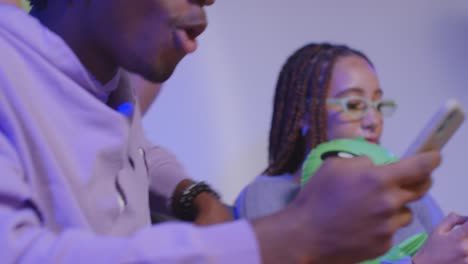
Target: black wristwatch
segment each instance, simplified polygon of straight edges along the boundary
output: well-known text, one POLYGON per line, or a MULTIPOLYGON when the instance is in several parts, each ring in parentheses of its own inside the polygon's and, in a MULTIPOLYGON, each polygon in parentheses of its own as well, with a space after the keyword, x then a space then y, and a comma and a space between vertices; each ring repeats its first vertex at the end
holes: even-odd
POLYGON ((199 182, 190 185, 183 191, 181 195, 177 197, 173 197, 172 202, 172 209, 175 216, 182 220, 189 221, 194 221, 197 215, 198 211, 194 203, 195 198, 200 194, 204 192, 209 193, 215 197, 215 198, 220 199, 220 197, 218 193, 212 189, 209 185, 204 182, 199 182))

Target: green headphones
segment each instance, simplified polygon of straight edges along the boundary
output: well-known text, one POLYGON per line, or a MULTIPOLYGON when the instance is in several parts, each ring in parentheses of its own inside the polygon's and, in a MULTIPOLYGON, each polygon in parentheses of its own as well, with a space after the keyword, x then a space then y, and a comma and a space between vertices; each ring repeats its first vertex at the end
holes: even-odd
POLYGON ((301 183, 303 186, 318 169, 326 158, 330 157, 349 158, 360 156, 366 156, 370 158, 375 165, 383 165, 398 161, 398 158, 382 147, 378 145, 367 142, 364 138, 357 138, 353 139, 338 139, 320 144, 310 152, 303 165, 301 183))
MULTIPOLYGON (((312 150, 307 157, 303 165, 302 170, 301 185, 306 184, 319 168, 327 157, 349 158, 360 156, 366 156, 371 159, 375 165, 386 165, 398 161, 398 158, 381 146, 367 142, 364 138, 356 138, 354 139, 340 139, 322 143, 312 150)), ((363 262, 360 264, 379 264, 383 261, 396 261, 406 256, 412 256, 417 252, 427 239, 427 233, 419 233, 405 240, 400 244, 395 246, 384 255, 376 259, 363 262)))

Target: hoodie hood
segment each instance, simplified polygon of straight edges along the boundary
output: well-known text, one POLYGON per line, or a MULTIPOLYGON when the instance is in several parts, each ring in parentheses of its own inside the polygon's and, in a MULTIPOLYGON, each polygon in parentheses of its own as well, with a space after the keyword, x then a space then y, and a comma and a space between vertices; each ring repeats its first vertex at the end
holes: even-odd
POLYGON ((120 76, 120 72, 107 84, 100 84, 87 70, 76 55, 62 38, 41 24, 39 20, 30 15, 20 8, 9 4, 0 4, 0 34, 11 43, 22 53, 26 56, 40 56, 42 61, 53 67, 71 79, 101 101, 106 102, 111 92, 116 89, 120 76))

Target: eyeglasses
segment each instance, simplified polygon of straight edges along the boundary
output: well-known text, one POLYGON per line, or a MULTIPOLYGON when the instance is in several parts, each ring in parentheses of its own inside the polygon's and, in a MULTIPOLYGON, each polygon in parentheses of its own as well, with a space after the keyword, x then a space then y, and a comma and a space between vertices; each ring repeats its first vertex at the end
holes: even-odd
POLYGON ((341 107, 341 112, 353 119, 360 119, 364 117, 368 112, 371 107, 375 109, 378 112, 384 117, 388 117, 392 115, 395 111, 397 107, 396 101, 391 100, 383 100, 371 101, 364 97, 358 96, 349 96, 351 97, 337 98, 330 98, 326 100, 327 105, 332 105, 341 107))

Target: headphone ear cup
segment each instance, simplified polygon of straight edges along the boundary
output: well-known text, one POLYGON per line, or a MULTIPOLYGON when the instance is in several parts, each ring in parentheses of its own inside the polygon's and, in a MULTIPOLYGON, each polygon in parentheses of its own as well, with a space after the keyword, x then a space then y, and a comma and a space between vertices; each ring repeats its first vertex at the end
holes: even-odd
POLYGON ((322 154, 321 157, 322 160, 326 160, 326 159, 331 157, 344 158, 352 158, 358 156, 354 154, 349 152, 343 151, 329 151, 322 154))

